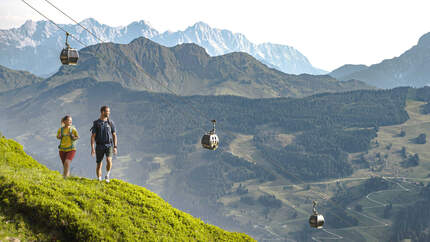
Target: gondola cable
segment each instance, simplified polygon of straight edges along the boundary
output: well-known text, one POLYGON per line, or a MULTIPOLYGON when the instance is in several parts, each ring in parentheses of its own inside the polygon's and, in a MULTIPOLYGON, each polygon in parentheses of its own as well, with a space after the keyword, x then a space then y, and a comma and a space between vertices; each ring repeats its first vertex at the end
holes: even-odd
POLYGON ((45 0, 45 2, 46 2, 50 5, 56 9, 64 15, 70 19, 78 25, 89 33, 95 38, 99 41, 103 43, 106 42, 100 39, 100 38, 90 31, 84 26, 75 20, 63 11, 53 4, 48 0, 45 0))
MULTIPOLYGON (((29 4, 24 0, 21 0, 25 3, 35 11, 48 20, 56 26, 67 34, 68 32, 60 26, 58 25, 53 21, 29 4)), ((44 1, 46 1, 52 6, 54 7, 63 14, 74 22, 78 24, 78 22, 62 11, 57 7, 50 2, 46 0, 44 1)), ((102 40, 86 28, 80 24, 78 25, 81 26, 81 27, 95 37, 95 38, 103 43, 104 41, 102 40)), ((161 83, 160 81, 156 80, 160 85, 173 94, 177 96, 179 96, 172 90, 166 86, 161 83)), ((89 47, 88 46, 77 38, 70 34, 70 36, 81 44, 85 47, 89 47)), ((121 72, 124 73, 132 79, 137 79, 133 77, 129 74, 123 71, 114 65, 112 66, 121 72)), ((190 107, 191 107, 200 114, 207 119, 207 118, 202 112, 197 109, 192 105, 189 103, 190 107)), ((215 141, 216 146, 212 146, 211 150, 212 149, 217 149, 219 140, 214 138, 214 139, 209 141, 215 141)), ((137 64, 135 60, 132 60, 135 65, 140 69, 145 72, 145 70, 138 64, 137 64)), ((210 131, 207 134, 211 135, 216 133, 215 132, 215 125, 214 128, 210 131)), ((163 100, 168 104, 174 107, 174 105, 172 104, 163 97, 163 100)), ((203 139, 204 139, 206 135, 202 138, 202 145, 206 148, 203 143, 203 139)), ((213 124, 215 124, 215 120, 212 120, 213 124)), ((95 55, 99 55, 98 53, 94 53, 95 55)), ((195 120, 192 117, 191 120, 195 120)), ((311 192, 314 192, 318 194, 318 193, 314 191, 311 192)), ((343 219, 341 218, 339 217, 339 219, 343 219)), ((324 198, 323 195, 322 198, 324 198)))
MULTIPOLYGON (((20 0, 23 2, 28 6, 31 8, 43 17, 49 21, 53 24, 58 28, 64 32, 67 33, 69 32, 67 31, 59 25, 57 24, 45 15, 28 3, 24 0, 20 0)), ((86 47, 87 47, 86 44, 81 41, 73 35, 69 33, 69 36, 74 39, 81 44, 86 47)))
MULTIPOLYGON (((323 199, 330 203, 341 210, 343 210, 343 208, 335 203, 334 201, 327 199, 331 196, 323 192, 319 192, 311 188, 309 191, 317 195, 323 199)), ((378 226, 383 227, 389 226, 390 225, 380 220, 373 217, 357 211, 354 211, 350 209, 348 209, 348 210, 357 214, 372 220, 382 225, 378 226)), ((305 189, 300 185, 307 184, 307 183, 303 181, 303 180, 291 172, 287 170, 283 170, 283 172, 287 173, 303 184, 297 185, 299 188, 305 189)), ((335 236, 338 238, 323 238, 319 237, 317 238, 326 239, 343 239, 343 237, 335 233, 331 232, 324 228, 320 227, 322 231, 326 231, 325 232, 335 236)), ((334 216, 347 223, 347 224, 354 225, 348 221, 340 217, 333 213, 334 216)), ((393 182, 386 179, 386 177, 382 176, 381 178, 388 181, 389 182, 394 183, 401 187, 400 183, 393 182)), ((309 217, 311 227, 318 228, 311 225, 311 219, 313 219, 313 215, 311 215, 310 219, 309 217)), ((367 232, 363 231, 362 230, 363 233, 368 234, 367 232)), ((317 205, 313 204, 313 208, 317 205)), ((274 160, 268 159, 269 161, 273 161, 274 160)), ((338 229, 330 229, 333 230, 340 230, 338 229)), ((373 171, 369 173, 373 174, 373 171)), ((379 177, 379 176, 375 174, 375 176, 379 177)), ((405 190, 405 187, 401 189, 405 190)), ((339 182, 341 181, 338 178, 339 182)))
MULTIPOLYGON (((309 191, 315 194, 334 206, 334 207, 340 209, 338 210, 342 210, 344 209, 333 201, 329 199, 329 195, 323 192, 319 192, 314 189, 310 188, 309 191)), ((310 226, 314 228, 319 228, 327 233, 334 235, 338 238, 331 238, 334 239, 342 239, 343 237, 322 227, 322 225, 318 226, 314 226, 315 219, 314 208, 310 217, 309 222, 310 226)), ((287 170, 282 169, 282 171, 286 173, 295 178, 295 179, 303 184, 307 184, 306 182, 291 172, 287 170)), ((346 220, 343 218, 338 216, 337 214, 333 213, 333 215, 339 219, 347 224, 353 225, 350 221, 346 220)), ((383 226, 387 226, 389 225, 373 218, 373 220, 379 223, 383 226)), ((360 215, 366 217, 371 217, 367 215, 366 214, 355 211, 353 211, 360 215)), ((272 165, 274 160, 271 159, 266 157, 267 160, 272 162, 272 165)), ((314 202, 316 202, 317 201, 313 201, 313 209, 314 207, 315 209, 316 204, 314 202)), ((324 217, 320 217, 320 221, 324 221, 324 217)), ((301 185, 296 185, 299 187, 303 189, 304 189, 301 185)), ((318 215, 323 215, 318 213, 318 215)), ((368 233, 363 231, 363 233, 368 233)), ((317 222, 318 225, 318 219, 316 222, 317 222)), ((323 238, 326 239, 328 238, 323 238)))
MULTIPOLYGON (((208 132, 204 134, 201 140, 201 143, 203 147, 208 149, 213 150, 217 149, 219 144, 219 139, 215 132, 215 129, 213 129, 208 132), (211 138, 207 139, 208 135, 211 138)), ((32 6, 24 0, 22 0, 23 2, 35 11, 48 20, 64 32, 66 33, 66 36, 70 36, 81 44, 85 47, 89 47, 77 38, 70 34, 63 28, 57 24, 52 20, 32 6)), ((93 33, 79 23, 71 17, 50 2, 51 1, 44 0, 48 3, 81 27, 101 42, 104 43, 104 41, 102 40, 93 33)), ((196 112, 198 113, 207 120, 211 120, 203 113, 192 105, 190 101, 187 101, 189 106, 196 112)), ((180 95, 176 94, 175 92, 165 85, 160 81, 156 79, 153 79, 157 82, 168 91, 172 94, 179 97, 180 95)), ((132 79, 137 80, 134 76, 133 78, 129 73, 123 71, 119 68, 113 65, 114 68, 125 74, 132 79)), ((137 68, 141 69, 145 73, 146 71, 133 59, 131 59, 134 64, 137 68)), ((168 101, 161 94, 160 96, 166 103, 172 107, 176 107, 168 101)), ((190 120, 196 120, 186 113, 188 112, 183 112, 184 115, 188 116, 190 120)), ((198 128, 206 132, 199 124, 198 128)), ((94 54, 100 57, 96 51, 94 54)), ((215 119, 210 122, 214 123, 215 119)))
MULTIPOLYGON (((81 44, 85 47, 89 47, 87 45, 71 34, 70 34, 63 28, 57 24, 45 15, 32 6, 24 0, 22 0, 23 2, 35 11, 48 20, 58 28, 65 32, 67 36, 69 36, 81 44)), ((47 0, 44 0, 49 4, 81 27, 95 38, 103 43, 105 42, 85 27, 72 18, 63 11, 47 0)), ((336 203, 328 199, 329 195, 311 189, 310 191, 316 194, 325 200, 332 203, 337 207, 336 203)), ((156 81, 169 92, 177 96, 180 96, 172 90, 161 82, 157 80, 156 81)), ((203 117, 209 120, 201 111, 197 109, 188 101, 189 106, 195 111, 199 113, 203 117)), ((114 65, 113 67, 125 74, 131 78, 137 80, 134 76, 133 78, 129 73, 123 71, 119 68, 114 65)), ((316 212, 316 201, 313 204, 313 213, 310 219, 311 219, 313 215, 321 215, 316 212)), ((131 60, 135 65, 144 72, 146 71, 140 66, 135 60, 131 60)), ((207 133, 209 134, 215 134, 215 120, 212 120, 214 126, 212 130, 207 133)), ((284 170, 284 172, 288 173, 297 179, 302 180, 296 176, 288 171, 284 170)), ((173 107, 175 106, 161 96, 164 101, 173 107)), ((334 235, 336 234, 330 232, 323 228, 323 230, 334 235)), ((346 221, 335 214, 335 216, 344 221, 346 221)), ((216 135, 216 140, 215 138, 211 139, 214 140, 218 143, 217 137, 216 135)), ((339 239, 343 238, 339 235, 337 235, 339 239)), ((320 226, 315 226, 322 228, 322 223, 320 226)), ((95 52, 94 55, 100 55, 95 52)), ((214 149, 213 145, 210 149, 214 149)), ((194 117, 189 119, 194 120, 194 117)), ((320 219, 319 222, 324 221, 320 219)), ((214 148, 216 149, 218 145, 214 148)), ((305 184, 303 180, 301 181, 305 184)), ((188 115, 183 113, 189 117, 188 115)), ((202 129, 204 128, 198 127, 202 129)), ((202 143, 203 145, 203 138, 202 143)), ((318 218, 317 223, 318 225, 318 218)))
MULTIPOLYGON (((71 17, 52 3, 48 0, 43 0, 45 1, 64 15, 82 28, 90 34, 95 38, 102 43, 105 43, 105 41, 100 38, 95 34, 87 28, 71 17)), ((158 80, 154 80, 156 81, 163 87, 172 94, 173 94, 176 96, 181 96, 174 91, 160 81, 158 80)), ((204 114, 199 110, 195 108, 191 103, 190 106, 191 107, 202 116, 207 120, 211 120, 204 114)), ((145 73, 146 72, 134 59, 132 60, 135 65, 145 73)))
MULTIPOLYGON (((208 149, 213 150, 217 149, 219 144, 219 139, 216 133, 215 132, 215 120, 211 120, 212 124, 213 122, 213 129, 206 133, 204 135, 201 140, 202 145, 203 147, 208 149)), ((45 0, 45 1, 64 15, 82 28, 89 33, 95 38, 102 43, 106 42, 100 38, 95 34, 63 11, 48 0, 45 0)), ((172 94, 176 96, 180 96, 177 94, 171 89, 160 81, 156 79, 154 79, 155 81, 159 83, 159 85, 163 87, 172 94)), ((192 105, 189 101, 189 106, 207 120, 210 120, 208 117, 199 110, 192 105)), ((141 65, 140 65, 133 59, 131 59, 134 64, 142 71, 145 73, 146 72, 141 65)))

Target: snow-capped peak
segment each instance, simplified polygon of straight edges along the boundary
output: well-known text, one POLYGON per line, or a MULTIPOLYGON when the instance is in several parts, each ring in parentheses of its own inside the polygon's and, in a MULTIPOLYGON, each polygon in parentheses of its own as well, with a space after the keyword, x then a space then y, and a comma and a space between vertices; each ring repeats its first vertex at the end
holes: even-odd
POLYGON ((211 29, 211 28, 207 23, 200 21, 196 23, 191 27, 193 28, 197 28, 202 30, 205 29, 211 29))
POLYGON ((99 26, 101 25, 96 19, 92 18, 87 18, 85 19, 78 23, 80 23, 80 24, 85 26, 86 25, 91 25, 91 26, 95 25, 99 26))
MULTIPOLYGON (((204 47, 209 55, 214 56, 234 52, 246 52, 263 62, 284 72, 296 74, 302 73, 319 74, 319 70, 313 67, 306 58, 297 50, 291 46, 267 43, 257 45, 251 42, 242 33, 234 33, 230 30, 213 28, 204 22, 200 21, 182 31, 171 32, 167 31, 161 34, 146 21, 142 20, 133 22, 126 26, 112 27, 100 23, 93 18, 86 18, 79 23, 86 27, 98 37, 97 39, 77 25, 61 25, 78 39, 88 45, 99 43, 99 38, 106 42, 123 43, 128 43, 137 38, 142 36, 166 46, 172 46, 183 43, 194 43, 204 47)), ((25 53, 8 56, 6 55, 0 56, 0 64, 15 69, 22 69, 41 75, 54 72, 59 66, 57 53, 64 46, 65 34, 50 22, 42 21, 37 22, 28 20, 18 29, 0 30, 0 48, 9 49, 8 53, 24 51, 25 53)), ((80 44, 71 39, 71 44, 76 48, 82 48, 80 44)))

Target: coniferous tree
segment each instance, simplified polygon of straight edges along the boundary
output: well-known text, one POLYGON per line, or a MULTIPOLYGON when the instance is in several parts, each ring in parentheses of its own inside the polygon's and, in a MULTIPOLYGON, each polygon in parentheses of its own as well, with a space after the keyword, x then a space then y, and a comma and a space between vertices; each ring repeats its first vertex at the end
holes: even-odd
POLYGON ((401 149, 400 153, 403 158, 406 158, 407 156, 406 146, 405 148, 404 145, 401 149))
POLYGON ((426 142, 426 134, 422 133, 415 139, 415 140, 417 144, 425 144, 426 142))

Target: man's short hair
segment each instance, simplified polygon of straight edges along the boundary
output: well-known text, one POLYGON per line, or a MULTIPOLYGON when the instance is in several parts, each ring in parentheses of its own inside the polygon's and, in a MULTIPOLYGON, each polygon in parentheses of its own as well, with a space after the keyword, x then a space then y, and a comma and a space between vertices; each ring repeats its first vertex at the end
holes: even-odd
POLYGON ((102 106, 100 110, 101 113, 106 111, 109 107, 107 106, 102 106))

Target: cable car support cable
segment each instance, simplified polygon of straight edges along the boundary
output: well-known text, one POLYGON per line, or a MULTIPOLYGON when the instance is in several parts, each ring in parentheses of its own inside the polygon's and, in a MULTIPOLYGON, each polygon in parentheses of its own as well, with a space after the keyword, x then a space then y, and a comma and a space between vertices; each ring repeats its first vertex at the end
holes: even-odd
MULTIPOLYGON (((213 129, 206 133, 204 135, 201 140, 203 147, 209 149, 213 150, 217 149, 219 141, 219 139, 216 133, 215 132, 215 120, 211 120, 213 124, 213 129)), ((64 15, 76 24, 89 33, 99 41, 102 43, 106 42, 100 38, 95 34, 63 11, 48 0, 45 0, 45 1, 64 15)), ((160 81, 156 79, 154 79, 158 84, 164 88, 172 94, 176 96, 180 96, 166 85, 165 85, 160 81)), ((210 120, 206 115, 198 109, 194 107, 191 102, 192 101, 188 101, 189 106, 196 112, 198 113, 207 120, 210 120)), ((145 73, 146 72, 141 65, 140 65, 133 59, 131 59, 134 64, 141 70, 145 73)), ((126 74, 133 79, 136 79, 132 77, 131 77, 127 72, 126 74)), ((116 67, 115 65, 115 68, 120 69, 116 67)), ((189 119, 193 120, 193 118, 189 119)))
MULTIPOLYGON (((73 18, 71 17, 59 8, 53 4, 48 0, 43 0, 45 1, 64 15, 82 28, 102 43, 106 42, 100 38, 95 34, 88 29, 73 18)), ((154 80, 156 81, 163 87, 168 91, 173 94, 177 96, 181 96, 174 91, 160 81, 158 80, 154 80)), ((191 107, 197 112, 206 119, 209 120, 211 120, 204 114, 199 110, 196 108, 191 104, 190 103, 190 107, 191 107)), ((144 72, 147 72, 134 60, 132 60, 136 66, 144 72)), ((87 46, 85 45, 85 47, 89 47, 87 46)))
MULTIPOLYGON (((57 24, 45 15, 32 6, 24 0, 22 0, 24 3, 38 13, 53 24, 58 28, 63 31, 83 46, 88 47, 87 45, 77 38, 71 34, 70 34, 63 28, 57 24)), ((104 43, 100 38, 75 20, 53 4, 48 0, 44 0, 49 4, 81 27, 82 28, 89 33, 95 38, 101 42, 104 43)), ((343 209, 343 208, 339 206, 334 202, 328 199, 330 196, 322 192, 314 191, 314 189, 310 189, 310 191, 316 194, 328 202, 333 204, 336 207, 343 209)), ((187 101, 189 105, 193 110, 197 112, 203 117, 208 120, 209 120, 206 115, 192 105, 191 101, 187 101)), ((168 87, 158 80, 154 80, 157 82, 168 91, 176 96, 180 96, 168 87)), ((132 79, 137 80, 137 78, 133 77, 128 73, 123 71, 119 68, 114 65, 113 67, 121 72, 125 74, 132 79)), ((343 237, 334 233, 330 232, 326 229, 321 229, 324 231, 337 237, 331 239, 339 239, 343 238, 343 237)), ((302 181, 302 184, 307 184, 303 180, 299 178, 295 175, 285 170, 283 171, 287 173, 296 178, 297 180, 302 181)), ((146 71, 140 66, 135 60, 131 60, 135 65, 144 72, 146 71)), ((173 107, 175 106, 167 100, 161 96, 164 101, 173 107)), ((337 217, 341 220, 348 223, 348 221, 346 221, 335 214, 333 215, 337 217)), ((195 119, 187 115, 185 111, 184 114, 192 120, 196 120, 195 119)), ((95 55, 99 56, 99 54, 95 51, 95 55)), ((361 216, 367 216, 369 215, 363 214, 361 216)), ((296 185, 300 187, 300 183, 296 185)), ((362 214, 355 211, 353 211, 359 214, 362 214)), ((320 238, 323 239, 330 239, 328 238, 320 238)), ((213 130, 215 132, 215 126, 213 130)), ((199 128, 203 130, 200 126, 199 128)), ((214 123, 214 119, 212 122, 214 123)))
MULTIPOLYGON (((205 129, 199 125, 197 125, 198 129, 204 130, 205 134, 201 141, 204 148, 208 148, 208 145, 204 145, 204 141, 207 141, 206 137, 208 133, 213 140, 208 140, 212 145, 210 149, 214 150, 218 147, 219 139, 215 133, 214 129, 206 133, 205 129), (216 146, 213 145, 216 144, 216 146)), ((48 20, 64 32, 80 43, 83 47, 89 47, 87 45, 74 36, 70 34, 63 28, 57 24, 52 20, 32 6, 24 0, 22 0, 23 2, 35 11, 48 20)), ((93 36, 102 43, 105 42, 101 39, 99 37, 83 26, 74 19, 61 10, 49 1, 45 0, 48 3, 63 14, 81 27, 93 36)), ((191 101, 187 101, 188 105, 196 112, 198 113, 207 120, 211 120, 202 112, 196 108, 192 105, 191 101)), ((153 79, 157 82, 169 92, 174 95, 179 97, 180 95, 176 94, 175 92, 165 85, 160 81, 156 79, 153 79)), ((132 79, 137 80, 137 78, 133 77, 128 73, 123 71, 119 68, 113 65, 114 68, 121 72, 125 74, 132 79)), ((136 61, 132 59, 132 62, 140 69, 145 73, 146 72, 136 61)), ((176 107, 161 95, 160 97, 168 104, 173 107, 176 107)), ((185 112, 182 113, 187 116, 188 116, 190 120, 196 120, 190 116, 185 112)), ((96 51, 94 55, 101 57, 96 51)), ((214 123, 215 119, 210 122, 214 123)))
MULTIPOLYGON (((45 18, 53 24, 58 28, 66 33, 68 33, 68 31, 67 31, 63 28, 57 24, 45 15, 32 6, 24 0, 21 1, 23 2, 35 11, 45 18)), ((80 43, 84 46, 87 47, 84 43, 77 38, 71 34, 69 32, 70 37, 74 39, 80 43)))

